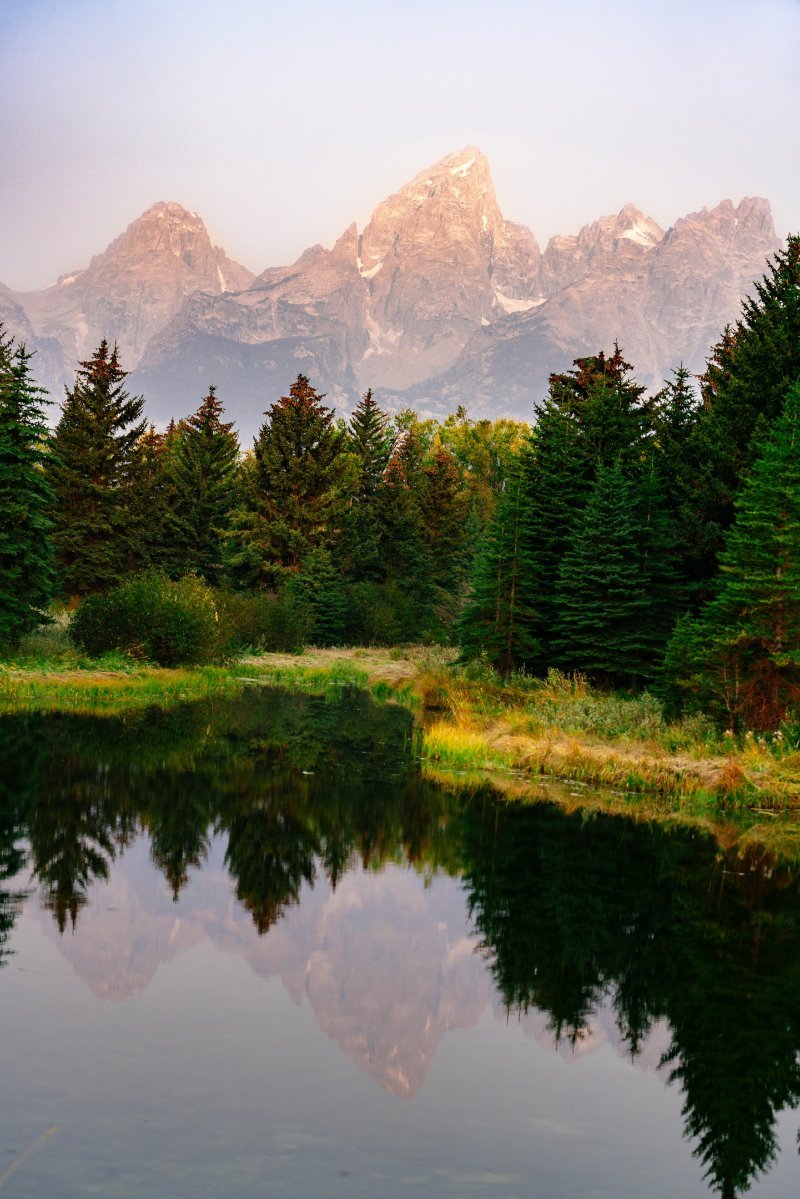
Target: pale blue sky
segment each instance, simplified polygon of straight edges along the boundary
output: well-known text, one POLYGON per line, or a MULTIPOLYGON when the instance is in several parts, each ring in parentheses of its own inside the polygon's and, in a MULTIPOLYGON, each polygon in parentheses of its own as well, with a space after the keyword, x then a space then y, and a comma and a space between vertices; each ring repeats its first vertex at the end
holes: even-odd
POLYGON ((646 4, 629 0, 482 0, 406 0, 396 3, 228 0, 213 4, 201 0, 0 0, 0 281, 14 288, 37 287, 86 262, 156 200, 176 200, 200 213, 217 243, 254 271, 291 261, 314 241, 330 245, 353 218, 362 226, 376 203, 430 163, 468 143, 480 146, 492 165, 500 206, 507 217, 530 225, 542 243, 632 201, 665 226, 686 212, 753 193, 772 200, 779 235, 800 229, 800 0, 683 0, 646 4))

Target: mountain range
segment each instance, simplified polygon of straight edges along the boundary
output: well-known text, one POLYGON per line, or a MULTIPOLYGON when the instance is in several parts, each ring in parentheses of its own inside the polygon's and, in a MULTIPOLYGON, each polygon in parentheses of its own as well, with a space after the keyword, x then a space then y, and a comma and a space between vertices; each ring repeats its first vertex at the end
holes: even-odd
POLYGON ((498 206, 488 162, 478 149, 470 147, 442 159, 378 205, 362 232, 352 223, 330 249, 315 244, 290 266, 268 268, 256 276, 213 245, 201 217, 176 203, 155 203, 87 266, 36 292, 13 292, 0 284, 0 321, 34 350, 37 378, 56 395, 102 338, 118 341, 131 390, 145 394, 148 416, 160 423, 194 410, 212 382, 245 437, 257 430, 263 412, 301 372, 341 410, 348 411, 368 386, 393 411, 407 406, 440 417, 462 405, 474 417, 512 416, 530 420, 551 372, 568 368, 576 356, 620 346, 642 384, 655 389, 681 361, 692 372, 702 371, 708 353, 779 245, 767 200, 747 197, 736 206, 729 200, 681 218, 666 231, 631 204, 584 227, 577 235, 552 237, 542 252, 532 231, 505 219, 498 206))

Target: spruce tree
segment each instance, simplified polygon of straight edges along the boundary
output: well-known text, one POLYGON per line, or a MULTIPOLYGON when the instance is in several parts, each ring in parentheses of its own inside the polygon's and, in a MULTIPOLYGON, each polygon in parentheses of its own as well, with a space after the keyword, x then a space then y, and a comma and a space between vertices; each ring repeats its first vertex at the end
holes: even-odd
POLYGON ((69 596, 82 596, 112 586, 141 554, 136 544, 136 520, 131 498, 132 468, 135 447, 144 430, 142 397, 130 397, 122 386, 126 375, 120 364, 116 344, 111 351, 105 339, 90 359, 81 363, 73 387, 66 391, 61 417, 52 439, 52 452, 48 462, 48 476, 55 495, 53 510, 55 548, 62 592, 69 596))
POLYGON ((732 329, 726 329, 720 342, 714 348, 701 383, 703 411, 696 434, 695 460, 702 465, 696 488, 696 508, 708 531, 704 568, 706 580, 713 574, 724 534, 733 521, 735 496, 764 438, 780 414, 788 390, 800 377, 800 235, 789 236, 786 247, 775 255, 761 281, 754 284, 754 294, 743 302, 741 317, 732 329))
POLYGON ((654 667, 653 639, 648 620, 650 601, 647 591, 647 575, 638 544, 634 520, 634 497, 619 466, 601 467, 573 541, 560 566, 558 592, 558 654, 561 665, 568 670, 584 672, 602 685, 630 683, 652 674, 654 667))
POLYGON ((694 590, 704 573, 703 562, 708 540, 708 527, 700 518, 697 507, 697 485, 704 465, 698 461, 696 435, 700 414, 699 400, 692 385, 690 372, 682 364, 654 399, 654 441, 657 448, 657 465, 662 482, 665 506, 676 526, 678 562, 681 575, 694 590))
POLYGON ((520 466, 513 472, 501 497, 474 566, 470 596, 457 626, 457 633, 462 659, 476 658, 484 654, 492 666, 507 677, 516 668, 542 658, 542 649, 535 631, 538 626, 535 612, 527 608, 525 601, 525 583, 531 570, 528 543, 526 537, 526 492, 520 466))
POLYGON ((574 466, 592 483, 598 467, 619 464, 629 468, 635 463, 652 422, 650 407, 643 399, 645 389, 631 377, 631 365, 625 361, 619 346, 615 345, 613 354, 608 357, 602 352, 595 356, 576 359, 572 371, 550 376, 549 399, 576 421, 579 431, 580 455, 574 466))
POLYGON ((0 646, 13 646, 21 636, 42 622, 54 588, 54 566, 51 513, 53 494, 44 471, 47 430, 43 413, 45 392, 32 381, 30 370, 31 356, 22 344, 15 348, 0 326, 0 646))
POLYGON ((559 570, 598 473, 598 469, 623 462, 630 473, 640 462, 651 421, 649 407, 642 402, 643 388, 630 377, 631 368, 617 346, 609 358, 604 353, 575 360, 573 370, 551 376, 548 397, 538 409, 531 451, 522 455, 523 483, 525 492, 523 537, 529 569, 521 580, 520 603, 531 619, 531 644, 536 654, 524 664, 533 672, 544 674, 554 663, 560 605, 559 570))
POLYGON ((347 440, 350 451, 355 457, 358 470, 352 497, 344 518, 340 549, 347 575, 354 581, 377 580, 383 577, 385 569, 381 553, 378 517, 378 495, 391 452, 392 442, 388 418, 375 401, 370 390, 362 397, 351 418, 347 440))
POLYGON ((424 533, 421 509, 422 449, 417 431, 412 427, 397 436, 376 497, 376 517, 379 539, 378 544, 385 580, 396 583, 407 597, 414 614, 413 621, 418 629, 426 622, 433 596, 430 556, 424 533))
POLYGON ((705 645, 704 660, 709 682, 732 722, 738 721, 753 729, 777 729, 789 705, 800 700, 800 381, 789 390, 784 409, 767 439, 737 500, 735 520, 720 556, 721 578, 719 593, 701 614, 705 645))
POLYGON ((169 453, 169 467, 175 509, 168 528, 174 551, 174 569, 179 573, 196 572, 213 585, 220 582, 223 571, 223 546, 234 501, 233 485, 239 456, 238 440, 231 422, 222 422, 223 408, 212 385, 197 411, 180 424, 169 453))
POLYGON ((350 447, 357 456, 360 468, 358 492, 359 497, 371 498, 377 492, 391 452, 392 441, 387 414, 383 412, 373 397, 372 391, 368 390, 361 399, 353 412, 348 429, 348 439, 350 447))
POLYGON ((344 447, 343 435, 333 422, 333 412, 322 404, 324 397, 318 394, 305 376, 299 374, 288 394, 270 407, 255 442, 253 484, 248 510, 237 515, 237 540, 247 546, 250 555, 259 554, 263 562, 294 569, 300 566, 306 553, 316 547, 330 545, 338 535, 343 517, 349 480, 342 478, 341 463, 344 447))
POLYGON ((568 410, 549 398, 540 410, 531 446, 523 451, 520 462, 523 497, 521 503, 521 538, 527 567, 520 578, 517 602, 528 614, 530 638, 524 664, 531 672, 544 675, 555 662, 555 643, 559 611, 558 586, 559 569, 591 488, 590 472, 581 441, 578 423, 568 410))
POLYGON ((346 619, 346 599, 341 577, 335 566, 330 552, 326 549, 316 548, 307 554, 301 571, 291 582, 291 589, 310 610, 312 619, 310 638, 313 644, 321 646, 342 644, 346 619))

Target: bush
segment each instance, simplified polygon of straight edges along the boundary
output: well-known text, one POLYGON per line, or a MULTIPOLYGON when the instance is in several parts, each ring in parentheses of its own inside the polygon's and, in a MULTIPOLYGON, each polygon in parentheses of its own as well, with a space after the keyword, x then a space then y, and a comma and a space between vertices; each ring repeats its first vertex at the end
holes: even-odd
POLYGON ((220 660, 224 655, 224 638, 213 592, 203 581, 192 575, 174 582, 158 571, 149 571, 133 577, 108 592, 88 597, 80 603, 73 617, 70 629, 71 638, 92 657, 115 650, 167 666, 208 663, 220 660))
POLYGON ((224 592, 218 594, 218 604, 225 642, 230 651, 259 650, 266 652, 293 652, 299 649, 309 640, 312 618, 307 606, 287 588, 280 592, 255 594, 224 592))

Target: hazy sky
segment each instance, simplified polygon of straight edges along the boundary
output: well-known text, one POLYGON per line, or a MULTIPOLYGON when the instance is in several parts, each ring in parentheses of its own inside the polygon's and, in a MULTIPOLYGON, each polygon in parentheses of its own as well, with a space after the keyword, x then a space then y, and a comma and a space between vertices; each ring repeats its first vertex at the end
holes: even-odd
POLYGON ((500 206, 506 216, 529 225, 542 243, 632 201, 666 227, 683 213, 749 194, 771 199, 779 235, 800 229, 800 0, 615 0, 406 0, 390 4, 352 0, 221 0, 0 0, 0 280, 15 289, 41 286, 82 265, 156 200, 177 200, 202 215, 214 241, 253 271, 289 262, 314 241, 330 245, 352 219, 363 226, 375 204, 429 164, 469 143, 480 145, 492 166, 500 206))

